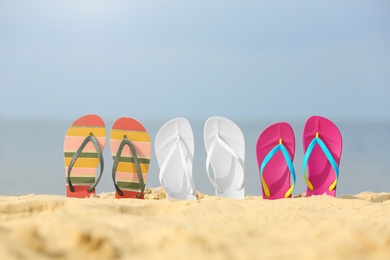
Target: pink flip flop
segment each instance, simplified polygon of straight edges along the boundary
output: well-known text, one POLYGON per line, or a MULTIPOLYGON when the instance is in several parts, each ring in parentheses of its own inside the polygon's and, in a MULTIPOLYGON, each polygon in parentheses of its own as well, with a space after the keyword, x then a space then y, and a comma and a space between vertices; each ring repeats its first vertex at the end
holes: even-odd
POLYGON ((294 188, 296 179, 295 172, 292 161, 293 161, 295 150, 295 136, 292 128, 288 123, 282 122, 271 125, 262 132, 257 141, 256 151, 262 188, 263 198, 274 200, 272 199, 288 198, 292 197, 292 192, 294 188))
POLYGON ((307 186, 306 196, 326 194, 332 196, 336 196, 336 190, 339 174, 339 166, 342 150, 342 137, 340 131, 334 123, 324 117, 316 116, 311 116, 306 122, 303 132, 303 149, 305 154, 303 162, 302 170, 307 186))

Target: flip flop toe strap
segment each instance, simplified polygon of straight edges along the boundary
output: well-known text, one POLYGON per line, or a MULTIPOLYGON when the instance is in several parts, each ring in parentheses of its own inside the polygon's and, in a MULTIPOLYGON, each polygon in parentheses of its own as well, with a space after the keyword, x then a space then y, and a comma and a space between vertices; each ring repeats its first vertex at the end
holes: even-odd
POLYGON ((117 192, 120 196, 124 196, 122 191, 117 184, 116 179, 116 174, 118 166, 124 146, 128 145, 132 154, 134 162, 136 168, 137 176, 139 180, 139 183, 141 192, 136 195, 137 198, 141 198, 143 194, 145 189, 145 185, 141 169, 139 160, 136 151, 134 144, 126 137, 125 135, 119 147, 115 157, 114 160, 112 172, 112 176, 115 188, 117 192))
POLYGON ((330 151, 326 145, 319 137, 319 133, 317 131, 316 136, 313 140, 312 140, 307 148, 303 161, 302 171, 306 182, 308 186, 308 187, 312 192, 314 189, 314 187, 307 176, 307 167, 308 161, 311 155, 313 150, 316 145, 320 146, 327 159, 330 163, 335 173, 335 179, 332 183, 328 188, 329 192, 335 189, 339 176, 339 168, 335 160, 330 151))
POLYGON ((283 155, 290 172, 293 181, 290 187, 283 196, 286 198, 290 197, 295 186, 296 178, 296 176, 293 164, 289 154, 282 142, 282 139, 280 139, 279 144, 274 147, 267 155, 264 159, 261 165, 260 170, 260 176, 263 188, 266 196, 270 198, 270 191, 268 186, 265 181, 264 177, 263 172, 265 168, 268 163, 278 151, 281 151, 283 155))
MULTIPOLYGON (((208 151, 207 150, 206 167, 207 173, 210 181, 219 194, 223 194, 223 190, 218 184, 217 185, 215 172, 213 170, 214 176, 211 176, 209 169, 210 168, 211 158, 214 152, 215 148, 217 144, 221 145, 222 147, 238 161, 242 169, 244 169, 244 163, 243 161, 237 154, 221 137, 220 133, 217 133, 217 134, 210 147, 208 151)), ((242 190, 244 186, 244 174, 240 179, 238 184, 236 188, 238 192, 239 191, 242 190)))
POLYGON ((100 168, 100 173, 98 177, 95 181, 89 188, 87 191, 90 193, 93 191, 99 182, 103 173, 104 165, 102 150, 96 137, 91 133, 90 134, 90 135, 86 137, 73 156, 68 168, 67 176, 67 180, 69 187, 70 191, 73 192, 75 191, 74 187, 72 183, 70 175, 74 165, 81 154, 86 145, 90 142, 92 142, 97 152, 98 158, 99 158, 100 168))

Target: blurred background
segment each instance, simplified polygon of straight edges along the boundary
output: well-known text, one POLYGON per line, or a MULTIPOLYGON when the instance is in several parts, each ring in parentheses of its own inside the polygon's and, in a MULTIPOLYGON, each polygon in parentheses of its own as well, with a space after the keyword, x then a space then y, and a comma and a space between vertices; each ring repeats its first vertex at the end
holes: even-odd
MULTIPOLYGON (((306 119, 312 115, 323 115, 337 124, 343 134, 344 148, 341 161, 338 194, 350 194, 365 191, 390 191, 390 174, 386 161, 390 153, 390 15, 390 3, 386 1, 328 1, 324 2, 302 1, 166 1, 40 0, 28 2, 1 0, 0 8, 0 195, 41 194, 65 194, 65 173, 63 159, 63 139, 68 127, 80 116, 91 113, 99 115, 105 120, 108 132, 116 118, 123 116, 133 117, 145 125, 153 141, 158 130, 166 121, 179 116, 187 118, 193 126, 195 141, 194 177, 197 190, 210 194, 214 193, 206 175, 203 136, 203 124, 210 116, 223 116, 237 122, 246 137, 246 190, 248 195, 261 195, 255 149, 258 136, 268 125, 281 121, 289 122, 294 128, 297 145, 294 163, 297 174, 297 185, 294 195, 306 192, 301 170, 303 154, 301 143, 302 128, 306 119)), ((105 172, 96 192, 113 191, 110 153, 108 143, 105 155, 105 172)), ((153 153, 147 187, 159 187, 157 162, 153 153)))

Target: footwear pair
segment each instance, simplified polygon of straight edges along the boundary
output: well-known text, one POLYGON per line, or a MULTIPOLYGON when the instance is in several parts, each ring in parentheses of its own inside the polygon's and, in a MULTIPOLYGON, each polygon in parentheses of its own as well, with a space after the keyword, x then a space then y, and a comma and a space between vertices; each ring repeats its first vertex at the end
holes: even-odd
MULTIPOLYGON (((304 154, 302 172, 307 185, 306 196, 319 195, 326 194, 332 196, 336 196, 336 190, 339 174, 339 166, 342 149, 342 137, 340 131, 334 123, 324 117, 314 116, 308 119, 305 124, 302 137, 304 154)), ((293 164, 295 149, 295 137, 292 127, 287 123, 283 122, 274 124, 265 129, 258 138, 256 150, 263 196, 264 199, 275 199, 292 197, 292 192, 294 188, 296 180, 295 172, 293 164)))
MULTIPOLYGON (((244 187, 244 169, 245 147, 244 137, 239 127, 233 122, 228 119, 221 117, 211 117, 206 121, 204 129, 204 142, 207 153, 206 166, 208 176, 211 183, 214 187, 217 196, 240 199, 244 199, 245 194, 244 187), (213 174, 210 173, 210 165, 212 169, 213 174)), ((195 186, 192 175, 194 151, 194 138, 191 126, 187 119, 183 118, 176 118, 171 120, 161 127, 157 134, 155 142, 155 148, 157 160, 160 167, 159 178, 161 184, 166 191, 168 199, 173 200, 196 200, 195 186)))
MULTIPOLYGON (((74 122, 68 130, 65 136, 64 145, 64 157, 66 177, 66 197, 85 198, 95 194, 95 187, 99 183, 104 168, 103 153, 106 141, 106 130, 104 122, 98 115, 85 115, 74 122), (97 168, 99 168, 99 174, 96 179, 97 168)), ((114 161, 112 172, 112 177, 116 191, 115 198, 138 198, 143 199, 151 153, 151 144, 149 135, 144 127, 139 122, 134 119, 126 117, 122 117, 115 121, 112 127, 110 138, 111 153, 114 161)))

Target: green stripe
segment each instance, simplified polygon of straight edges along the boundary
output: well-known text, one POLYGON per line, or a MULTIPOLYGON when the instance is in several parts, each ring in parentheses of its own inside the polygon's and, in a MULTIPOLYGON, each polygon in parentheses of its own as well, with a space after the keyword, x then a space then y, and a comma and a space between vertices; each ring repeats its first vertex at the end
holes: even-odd
MULTIPOLYGON (((134 163, 134 158, 132 157, 120 157, 119 162, 132 163, 134 163)), ((138 158, 139 163, 142 164, 148 164, 150 163, 150 159, 144 158, 138 158)), ((113 156, 113 160, 115 161, 115 156, 113 156)))
POLYGON ((70 177, 72 184, 93 184, 95 181, 95 177, 70 177))
POLYGON ((119 181, 117 183, 118 187, 126 189, 128 189, 141 190, 141 186, 140 183, 125 182, 119 181))
MULTIPOLYGON (((82 152, 79 156, 78 158, 98 158, 98 154, 96 153, 86 152, 82 152)), ((75 153, 76 152, 65 152, 64 155, 66 158, 73 158, 73 157, 75 153)))

